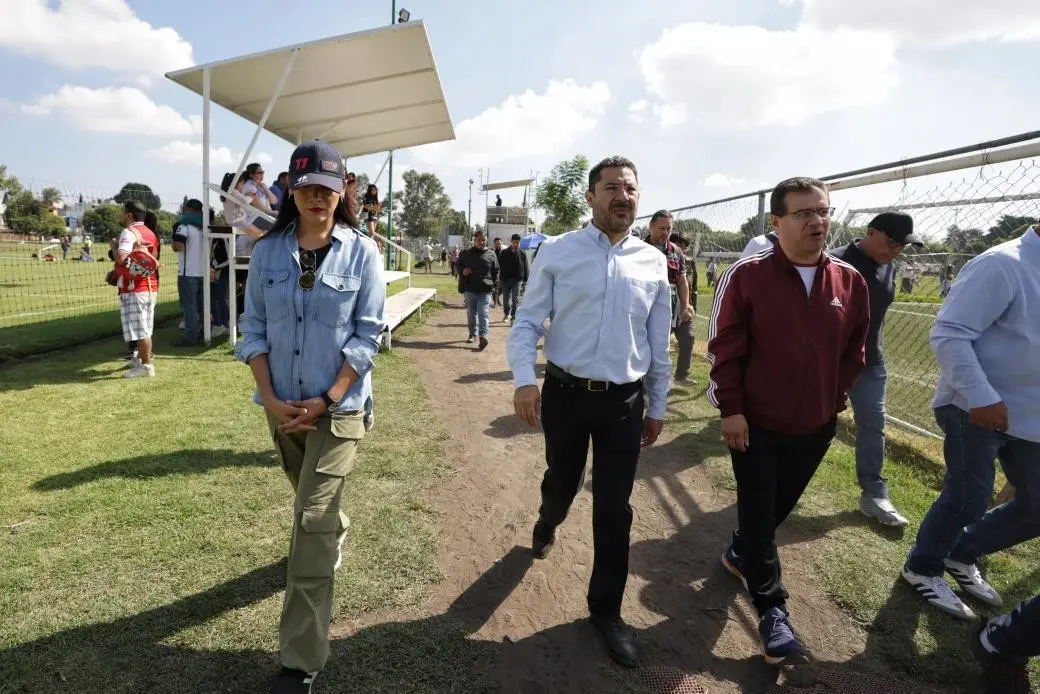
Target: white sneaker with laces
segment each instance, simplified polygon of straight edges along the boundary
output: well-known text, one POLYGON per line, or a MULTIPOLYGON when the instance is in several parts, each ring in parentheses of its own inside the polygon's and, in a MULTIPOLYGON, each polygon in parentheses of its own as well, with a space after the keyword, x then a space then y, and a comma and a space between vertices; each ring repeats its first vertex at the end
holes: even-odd
POLYGON ((155 376, 154 365, 150 364, 140 364, 135 368, 122 374, 124 378, 132 378, 153 377, 155 376))
POLYGON ((908 525, 908 520, 900 514, 889 499, 881 497, 873 498, 864 493, 860 498, 860 506, 861 512, 868 516, 877 520, 883 525, 891 527, 904 527, 908 525))
POLYGON ((225 327, 221 326, 213 326, 211 330, 211 338, 220 338, 225 336, 229 334, 229 329, 225 327))
POLYGON ((138 356, 134 356, 128 363, 129 370, 133 370, 138 369, 142 365, 140 360, 138 356))
POLYGON ((1004 604, 998 592, 984 580, 975 564, 965 564, 946 559, 944 563, 946 570, 957 582, 962 589, 970 595, 991 606, 1000 607, 1004 604))
POLYGON ((976 615, 954 592, 943 576, 925 576, 916 574, 908 570, 905 565, 901 571, 902 577, 922 595, 930 604, 955 617, 966 620, 976 620, 976 615))

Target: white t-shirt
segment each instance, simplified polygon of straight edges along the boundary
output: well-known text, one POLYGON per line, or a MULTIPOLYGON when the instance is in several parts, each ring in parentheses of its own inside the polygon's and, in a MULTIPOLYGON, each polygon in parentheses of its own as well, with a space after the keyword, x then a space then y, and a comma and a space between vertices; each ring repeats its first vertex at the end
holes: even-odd
POLYGON ((249 198, 255 195, 257 199, 255 203, 257 207, 267 212, 271 211, 270 201, 266 194, 255 181, 250 180, 243 183, 242 194, 249 198))
POLYGON ((178 253, 179 262, 178 275, 188 277, 205 277, 204 239, 202 230, 194 225, 186 224, 179 224, 174 231, 173 240, 184 243, 184 250, 178 253))
POLYGON ((433 248, 429 245, 425 245, 423 249, 423 259, 428 260, 432 258, 433 248))
POLYGON ((806 290, 807 296, 811 295, 811 290, 816 274, 818 266, 795 266, 802 280, 806 290))
POLYGON ((740 255, 741 259, 745 258, 771 248, 774 244, 764 235, 760 235, 752 238, 747 244, 740 255))

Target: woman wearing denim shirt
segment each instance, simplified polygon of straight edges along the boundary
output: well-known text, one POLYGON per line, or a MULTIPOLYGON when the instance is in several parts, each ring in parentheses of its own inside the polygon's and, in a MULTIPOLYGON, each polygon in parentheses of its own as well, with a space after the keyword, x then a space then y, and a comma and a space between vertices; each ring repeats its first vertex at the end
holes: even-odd
POLYGON ((384 324, 385 285, 375 243, 356 229, 357 221, 344 204, 344 173, 341 155, 333 146, 317 140, 297 147, 290 161, 290 188, 273 227, 253 249, 246 289, 246 309, 241 321, 242 339, 235 348, 237 358, 250 365, 257 387, 254 400, 264 407, 277 452, 295 491, 294 518, 279 636, 282 669, 271 691, 275 694, 306 694, 329 654, 328 629, 332 613, 333 577, 342 560, 341 547, 350 521, 340 508, 345 478, 353 465, 359 441, 365 434, 364 411, 371 394, 371 371, 384 324))

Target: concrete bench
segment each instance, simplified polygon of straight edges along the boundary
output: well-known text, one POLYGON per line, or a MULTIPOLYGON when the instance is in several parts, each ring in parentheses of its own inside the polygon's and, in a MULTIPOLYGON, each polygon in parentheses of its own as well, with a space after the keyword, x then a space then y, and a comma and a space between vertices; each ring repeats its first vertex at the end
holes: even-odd
POLYGON ((391 349, 391 333, 412 314, 418 312, 421 317, 422 304, 436 297, 436 290, 431 288, 423 288, 411 287, 387 298, 384 307, 384 318, 386 326, 382 336, 382 341, 386 349, 391 349))

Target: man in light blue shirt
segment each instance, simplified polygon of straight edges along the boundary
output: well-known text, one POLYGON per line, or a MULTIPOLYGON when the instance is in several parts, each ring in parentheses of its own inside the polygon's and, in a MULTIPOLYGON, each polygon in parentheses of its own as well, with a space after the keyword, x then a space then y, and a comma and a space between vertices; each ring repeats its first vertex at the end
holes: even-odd
POLYGON ((508 355, 515 382, 514 407, 518 416, 533 427, 541 417, 545 440, 547 468, 541 486, 542 502, 533 535, 532 554, 541 560, 553 547, 556 527, 562 523, 583 482, 590 440, 593 447, 593 523, 595 558, 587 600, 593 623, 605 640, 612 657, 624 666, 636 666, 638 652, 619 614, 628 573, 629 534, 633 515, 629 503, 641 447, 652 445, 662 430, 670 372, 668 345, 671 324, 669 288, 665 255, 629 232, 638 209, 639 193, 636 167, 629 160, 612 156, 591 169, 586 199, 594 211, 591 225, 542 242, 508 341, 508 355), (541 394, 535 382, 536 343, 545 334, 546 377, 541 394))
POLYGON ((966 263, 936 318, 930 341, 942 371, 933 403, 938 423, 945 433, 944 455, 947 468, 943 489, 922 523, 902 575, 931 604, 962 619, 975 619, 975 613, 955 595, 942 576, 948 571, 966 593, 989 605, 1001 606, 1001 596, 983 579, 975 564, 982 557, 1040 536, 1040 227, 1033 226, 1019 238, 997 246, 966 263), (994 460, 998 458, 1017 495, 1012 501, 985 513, 994 487, 994 460))

